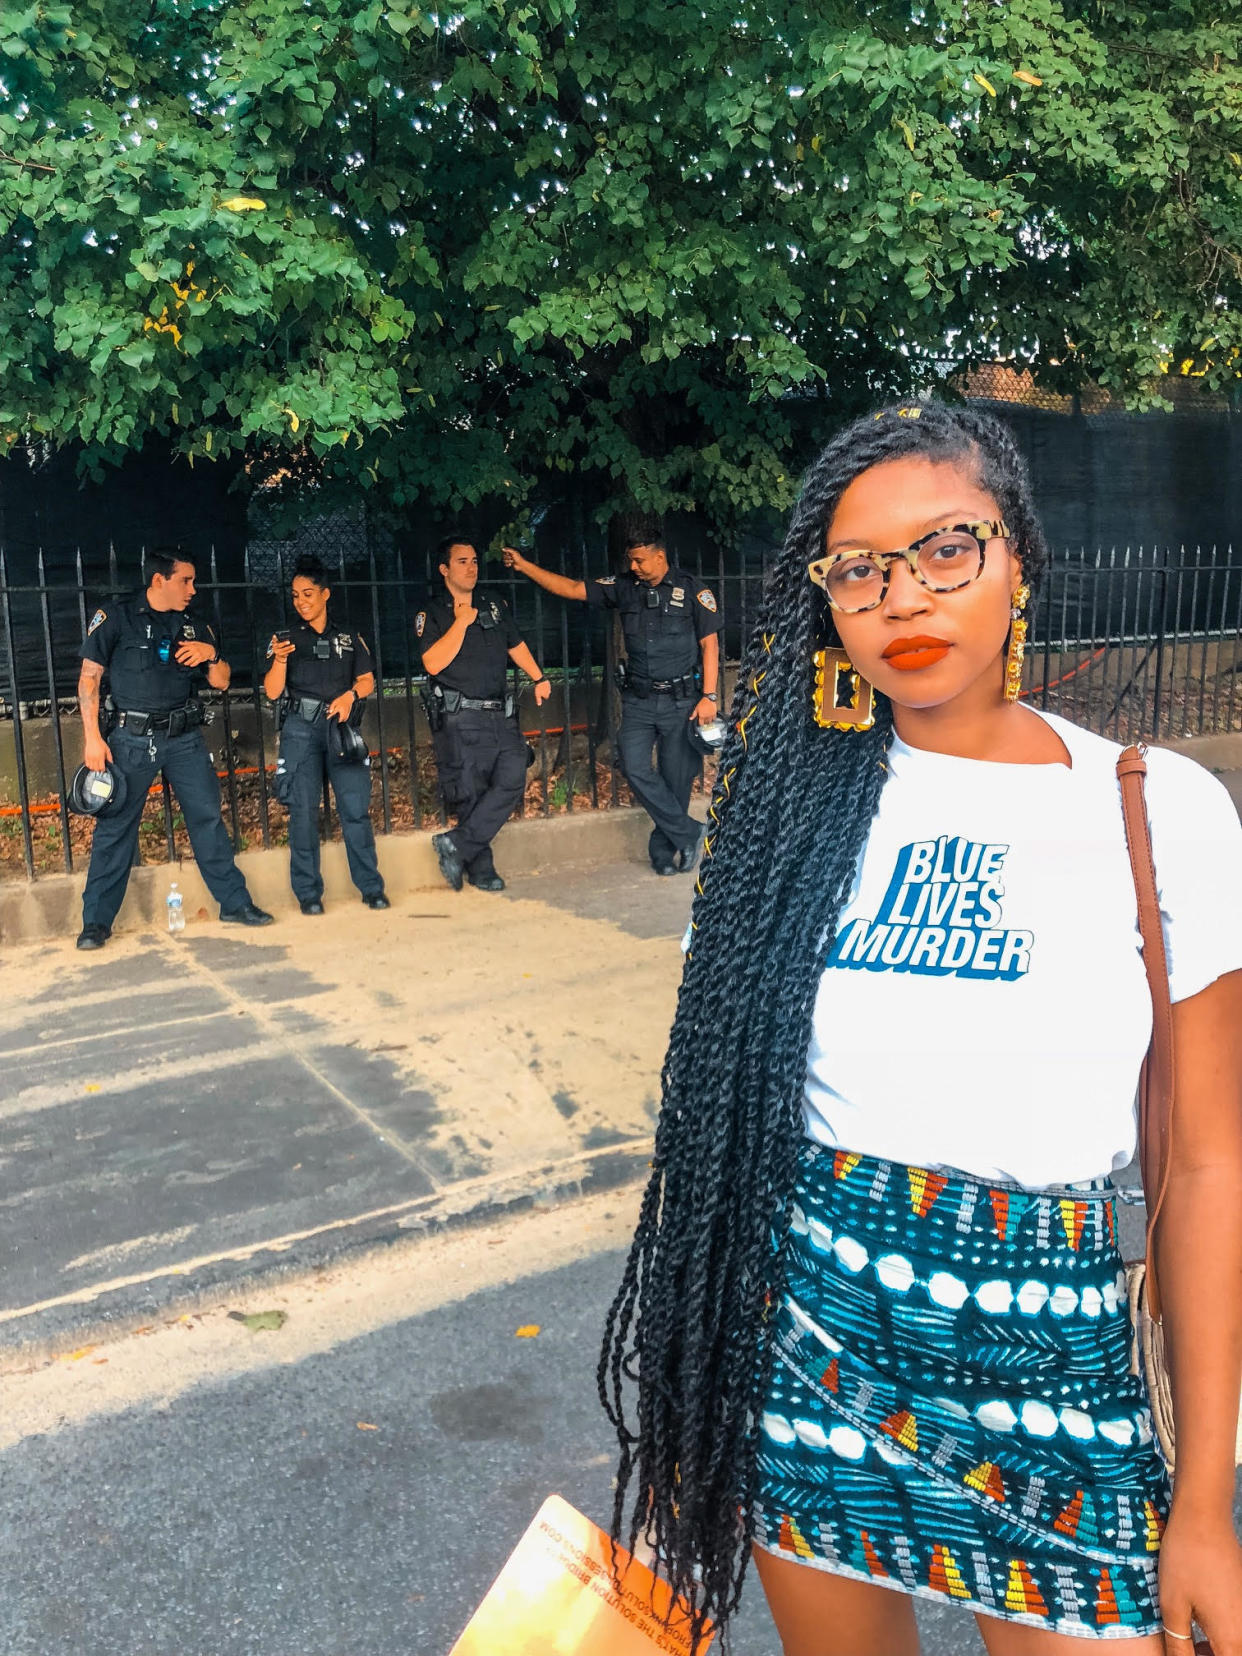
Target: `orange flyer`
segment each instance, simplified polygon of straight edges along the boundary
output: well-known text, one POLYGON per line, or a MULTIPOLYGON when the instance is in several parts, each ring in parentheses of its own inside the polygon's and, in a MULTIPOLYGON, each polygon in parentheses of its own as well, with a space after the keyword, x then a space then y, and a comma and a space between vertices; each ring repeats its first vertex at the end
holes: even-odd
MULTIPOLYGON (((672 1656, 691 1656, 688 1618, 682 1609, 669 1618, 672 1590, 647 1567, 618 1548, 622 1572, 619 1586, 612 1575, 612 1548, 607 1535, 557 1495, 547 1499, 498 1576, 449 1656, 652 1656, 656 1650, 672 1656)), ((711 1642, 710 1638, 698 1648, 701 1656, 711 1642)))

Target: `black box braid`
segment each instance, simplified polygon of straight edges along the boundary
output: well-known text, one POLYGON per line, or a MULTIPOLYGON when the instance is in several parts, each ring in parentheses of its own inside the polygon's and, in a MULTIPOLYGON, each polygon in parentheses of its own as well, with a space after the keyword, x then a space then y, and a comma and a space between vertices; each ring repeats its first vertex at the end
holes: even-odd
POLYGON ((688 954, 666 1060, 652 1171, 622 1282, 608 1315, 598 1374, 601 1401, 619 1436, 620 1457, 611 1533, 631 1550, 643 1535, 654 1544, 670 1584, 692 1607, 696 1649, 708 1619, 720 1626, 737 1608, 754 1533, 752 1506, 760 1418, 771 1366, 768 1313, 782 1293, 784 1245, 802 1127, 801 1104, 812 1019, 823 959, 853 882, 886 777, 892 709, 878 696, 876 725, 867 732, 826 732, 811 719, 812 653, 822 642, 836 642, 828 608, 807 574, 845 487, 875 464, 908 456, 969 461, 1009 525, 1027 584, 1036 589, 1047 560, 1023 461, 1007 429, 976 410, 930 403, 864 417, 840 432, 809 471, 740 671, 713 801, 688 954), (636 1420, 626 1417, 627 1381, 637 1388, 636 1420))

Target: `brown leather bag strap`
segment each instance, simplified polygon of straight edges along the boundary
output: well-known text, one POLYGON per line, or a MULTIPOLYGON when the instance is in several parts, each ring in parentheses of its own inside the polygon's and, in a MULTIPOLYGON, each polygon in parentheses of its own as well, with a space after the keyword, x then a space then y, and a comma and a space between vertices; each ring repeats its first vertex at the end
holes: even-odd
POLYGON ((1160 1306, 1154 1262, 1154 1236, 1170 1173, 1175 1089, 1172 1007, 1164 939, 1144 787, 1146 773, 1145 748, 1131 746, 1121 754, 1116 769, 1120 786, 1127 842, 1137 902, 1144 961, 1153 1007, 1153 1035, 1141 1075, 1139 1091, 1139 1158, 1147 1212, 1147 1297, 1150 1314, 1158 1321, 1160 1306))

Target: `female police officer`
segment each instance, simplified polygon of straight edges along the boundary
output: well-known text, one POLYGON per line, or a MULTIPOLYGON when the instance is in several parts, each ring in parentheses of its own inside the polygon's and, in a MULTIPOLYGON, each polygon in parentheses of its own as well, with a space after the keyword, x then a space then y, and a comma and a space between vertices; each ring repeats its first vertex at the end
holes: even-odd
POLYGON ((325 566, 316 558, 304 555, 295 566, 291 589, 297 621, 286 634, 275 634, 267 650, 271 663, 264 679, 264 691, 270 700, 284 699, 280 754, 274 788, 277 799, 289 809, 290 883, 305 915, 323 914, 318 813, 325 775, 332 784, 352 879, 371 909, 389 908, 378 866, 369 810, 371 785, 369 756, 357 730, 362 700, 375 689, 374 660, 361 633, 338 626, 328 612, 330 593, 325 566))

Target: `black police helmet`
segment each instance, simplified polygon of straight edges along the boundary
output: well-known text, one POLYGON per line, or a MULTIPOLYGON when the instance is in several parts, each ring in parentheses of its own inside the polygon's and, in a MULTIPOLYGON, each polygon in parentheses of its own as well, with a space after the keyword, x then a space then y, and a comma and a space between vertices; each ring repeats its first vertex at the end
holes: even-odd
POLYGON ((728 728, 724 720, 718 717, 702 724, 693 718, 689 724, 691 745, 703 756, 710 757, 717 755, 722 749, 727 733, 728 728))
POLYGON ((328 741, 332 752, 339 761, 346 763, 364 763, 368 757, 368 748, 365 740, 357 729, 350 724, 337 719, 330 719, 328 723, 328 741))
POLYGON ((97 816, 122 808, 127 797, 128 786, 124 773, 109 763, 104 770, 89 770, 84 764, 77 769, 69 785, 66 802, 70 811, 80 815, 97 816))

